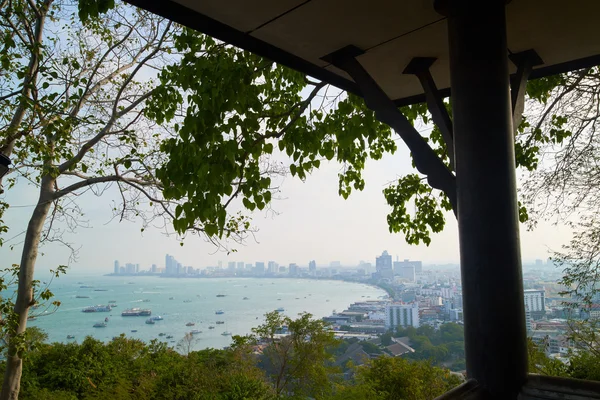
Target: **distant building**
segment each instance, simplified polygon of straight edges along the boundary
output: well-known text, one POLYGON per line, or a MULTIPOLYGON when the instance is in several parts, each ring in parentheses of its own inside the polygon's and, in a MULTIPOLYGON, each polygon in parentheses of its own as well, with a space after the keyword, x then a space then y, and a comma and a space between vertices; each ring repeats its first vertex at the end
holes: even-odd
POLYGON ((546 313, 545 304, 545 290, 529 289, 524 291, 525 310, 530 312, 532 319, 536 320, 540 319, 544 317, 546 313))
MULTIPOLYGON (((422 273, 422 261, 414 261, 406 259, 402 261, 395 261, 393 265, 394 265, 394 275, 401 276, 405 273, 408 277, 411 273, 409 272, 411 267, 415 274, 422 273)), ((414 277, 412 281, 415 281, 414 277)))
POLYGON ((414 265, 405 265, 404 262, 396 261, 393 264, 394 275, 398 276, 402 279, 408 280, 410 282, 415 282, 415 269, 414 265))
POLYGON ((166 254, 165 259, 165 273, 168 275, 173 275, 177 273, 177 262, 174 257, 168 254, 166 254))
POLYGON ((376 257, 376 272, 380 279, 386 279, 393 280, 393 272, 392 259, 391 255, 389 255, 387 251, 383 251, 381 256, 376 257))
POLYGON ((387 329, 396 329, 398 326, 405 327, 411 326, 417 328, 420 326, 419 317, 419 312, 418 303, 415 302, 410 304, 396 303, 391 303, 386 305, 385 316, 385 325, 387 329))
POLYGON ((291 276, 297 276, 299 272, 299 269, 297 264, 295 263, 290 263, 289 265, 289 269, 288 269, 290 277, 291 276))
POLYGON ((316 273, 316 262, 317 261, 313 260, 309 262, 309 272, 311 275, 315 275, 316 273))
POLYGON ((228 271, 232 272, 235 271, 236 267, 236 263, 232 261, 228 262, 228 271))
POLYGON ((114 274, 119 274, 120 272, 120 265, 118 260, 115 260, 114 263, 114 274))
POLYGON ((135 273, 139 273, 140 271, 140 264, 135 264, 135 273))
POLYGON ((256 262, 255 265, 255 272, 258 274, 264 274, 265 272, 265 263, 263 262, 256 262))
POLYGON ((152 264, 151 268, 151 272, 153 273, 157 273, 158 272, 158 268, 156 264, 152 264))
POLYGON ((237 271, 241 271, 240 272, 244 270, 244 262, 237 262, 237 271))
POLYGON ((268 262, 267 271, 268 273, 275 274, 278 272, 278 263, 277 263, 274 261, 270 261, 268 262))
POLYGON ((134 274, 135 272, 135 265, 131 263, 127 263, 125 266, 126 272, 128 274, 134 274))

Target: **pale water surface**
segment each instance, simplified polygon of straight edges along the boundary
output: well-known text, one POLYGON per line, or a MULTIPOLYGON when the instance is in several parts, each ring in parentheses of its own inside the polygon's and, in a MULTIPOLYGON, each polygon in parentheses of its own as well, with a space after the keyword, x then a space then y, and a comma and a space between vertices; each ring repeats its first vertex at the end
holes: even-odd
POLYGON ((100 340, 107 341, 123 332, 129 337, 144 340, 159 339, 172 345, 192 329, 202 330, 194 349, 226 347, 231 341, 231 337, 220 335, 226 330, 237 336, 250 333, 251 328, 263 322, 264 313, 283 307, 287 316, 294 317, 303 312, 308 312, 319 318, 329 315, 335 310, 342 311, 352 303, 360 300, 375 299, 386 294, 383 290, 368 285, 338 281, 292 279, 246 278, 214 278, 186 279, 151 277, 118 277, 68 274, 51 282, 50 288, 62 305, 56 312, 50 315, 43 315, 43 307, 32 312, 42 316, 29 322, 30 326, 38 326, 48 333, 50 341, 68 342, 67 335, 75 335, 75 341, 81 342, 88 335, 100 340), (120 312, 131 307, 151 308, 153 317, 159 315, 165 319, 152 325, 144 323, 148 317, 122 317, 120 312), (105 304, 113 299, 118 306, 110 312, 84 313, 80 310, 87 306, 105 304), (107 316, 108 320, 106 328, 93 328, 94 323, 103 321, 107 316), (173 339, 160 338, 158 333, 172 335, 173 339), (216 310, 225 311, 222 315, 215 315, 216 310), (90 296, 90 298, 76 298, 77 295, 90 296), (216 320, 223 320, 226 324, 216 324, 216 320), (189 322, 194 322, 195 326, 185 326, 189 322), (80 288, 84 284, 93 288, 80 288), (215 297, 222 293, 226 297, 215 297), (100 288, 107 291, 95 291, 100 288))

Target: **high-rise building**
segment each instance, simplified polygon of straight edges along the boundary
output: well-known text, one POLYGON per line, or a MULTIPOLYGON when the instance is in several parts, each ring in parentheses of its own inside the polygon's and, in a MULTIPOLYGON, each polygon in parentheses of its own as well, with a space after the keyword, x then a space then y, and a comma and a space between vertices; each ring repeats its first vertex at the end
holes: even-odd
POLYGON ((386 329, 394 329, 399 326, 404 327, 411 326, 417 328, 420 326, 419 319, 418 303, 416 302, 410 304, 396 303, 387 304, 385 313, 386 317, 385 322, 386 329))
POLYGON ((153 273, 157 273, 158 272, 158 268, 156 264, 152 264, 151 268, 151 272, 153 273))
POLYGON ((140 264, 135 264, 135 272, 138 273, 140 272, 140 264))
POLYGON ((389 255, 387 251, 383 251, 381 256, 376 257, 376 271, 380 279, 393 279, 392 259, 391 255, 389 255))
POLYGON ((131 263, 126 263, 125 267, 127 275, 128 274, 134 274, 135 272, 135 265, 131 263))
POLYGON ((309 262, 309 273, 312 275, 316 274, 316 262, 317 261, 313 260, 309 262))
POLYGON ((263 262, 256 262, 255 265, 255 272, 258 274, 264 274, 265 272, 265 263, 263 262))
POLYGON ((244 269, 244 262, 237 262, 237 270, 239 271, 243 271, 244 269))
POLYGON ((232 272, 235 271, 236 265, 236 263, 232 261, 228 262, 228 271, 232 272))
MULTIPOLYGON (((414 274, 418 274, 422 272, 422 261, 414 261, 405 259, 402 261, 396 261, 393 263, 394 267, 394 275, 402 276, 403 272, 403 268, 413 267, 414 274)), ((409 272, 405 271, 404 274, 410 274, 409 272)))
POLYGON ((289 272, 288 272, 290 276, 297 276, 299 272, 299 269, 297 264, 295 263, 290 263, 289 266, 289 272))
POLYGON ((530 312, 532 319, 536 320, 541 318, 545 316, 546 312, 545 305, 545 290, 532 289, 524 290, 524 296, 525 310, 530 312))
POLYGON ((118 260, 115 260, 114 263, 114 274, 119 274, 120 270, 120 265, 118 260))
POLYGON ((274 261, 269 261, 268 263, 267 272, 272 274, 276 274, 278 271, 278 263, 277 263, 274 261))
POLYGON ((166 254, 165 261, 165 273, 168 275, 173 275, 177 273, 177 262, 174 257, 168 254, 166 254))
POLYGON ((410 264, 407 265, 405 262, 393 261, 393 267, 394 275, 396 275, 403 279, 407 279, 410 283, 415 281, 415 269, 414 265, 410 264))

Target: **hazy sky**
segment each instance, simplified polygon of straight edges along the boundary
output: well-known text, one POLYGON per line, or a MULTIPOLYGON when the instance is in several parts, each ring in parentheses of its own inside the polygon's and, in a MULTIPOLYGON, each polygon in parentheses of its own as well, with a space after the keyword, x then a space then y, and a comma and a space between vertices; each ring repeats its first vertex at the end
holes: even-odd
MULTIPOLYGON (((101 199, 87 194, 78 199, 92 228, 81 228, 74 234, 67 234, 65 238, 79 248, 79 258, 70 264, 73 269, 82 272, 86 269, 111 272, 114 261, 139 263, 144 269, 154 263, 163 268, 165 253, 173 254, 182 264, 197 267, 216 265, 218 261, 243 261, 247 263, 272 260, 285 265, 292 262, 304 265, 314 258, 319 265, 328 265, 330 261, 339 260, 345 265, 355 265, 361 260, 374 263, 375 257, 385 250, 396 257, 422 260, 425 264, 438 263, 457 263, 459 259, 457 227, 454 215, 448 212, 446 229, 441 233, 434 236, 431 245, 410 246, 405 243, 402 234, 390 234, 386 223, 387 207, 382 192, 387 182, 394 180, 398 175, 412 171, 407 151, 401 141, 397 153, 381 160, 368 162, 365 173, 366 185, 364 192, 354 192, 346 201, 337 195, 337 176, 340 166, 335 163, 322 163, 322 168, 309 176, 305 182, 288 176, 283 183, 281 195, 285 199, 276 201, 272 207, 279 213, 259 212, 254 214, 254 223, 259 229, 255 240, 250 240, 243 246, 237 246, 238 252, 228 256, 196 237, 187 238, 183 247, 172 237, 167 237, 152 229, 140 232, 141 223, 111 221, 111 201, 116 193, 106 193, 101 199)), ((571 238, 569 228, 543 223, 532 233, 521 227, 523 261, 547 257, 550 250, 557 250, 571 238)), ((10 238, 24 231, 37 197, 36 189, 23 183, 5 194, 5 200, 13 206, 5 217, 10 229, 6 237, 10 238)), ((60 244, 50 244, 42 247, 37 269, 45 269, 68 263, 69 251, 60 244)), ((22 234, 0 249, 0 257, 6 263, 18 263, 20 258, 20 246, 10 250, 8 245, 20 243, 23 238, 22 234)))

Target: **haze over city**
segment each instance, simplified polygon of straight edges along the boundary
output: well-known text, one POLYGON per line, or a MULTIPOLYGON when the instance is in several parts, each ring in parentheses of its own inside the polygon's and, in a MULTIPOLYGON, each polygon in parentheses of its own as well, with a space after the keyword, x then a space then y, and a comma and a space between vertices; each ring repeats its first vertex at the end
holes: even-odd
MULTIPOLYGON (((386 218, 389 209, 381 192, 387 183, 404 173, 412 172, 407 150, 402 142, 398 142, 399 151, 379 161, 369 161, 364 173, 366 184, 364 191, 354 193, 345 201, 337 194, 339 165, 333 162, 325 163, 303 182, 290 176, 282 180, 280 199, 273 202, 273 211, 254 212, 253 223, 258 229, 254 240, 251 236, 244 245, 231 244, 238 251, 228 255, 195 236, 189 236, 182 247, 174 236, 165 236, 161 228, 141 230, 141 222, 111 220, 113 201, 118 201, 115 190, 111 189, 99 197, 87 192, 78 199, 84 215, 83 219, 89 221, 89 227, 79 227, 75 233, 65 232, 64 239, 79 250, 77 259, 69 261, 70 250, 60 243, 48 243, 40 250, 43 254, 38 263, 38 271, 67 263, 74 271, 85 270, 108 271, 115 259, 140 263, 144 268, 154 264, 163 265, 165 253, 174 254, 183 264, 201 268, 223 261, 241 261, 250 262, 274 260, 282 264, 295 263, 303 265, 314 259, 320 265, 328 265, 330 261, 340 261, 342 265, 355 266, 362 260, 370 262, 386 248, 393 257, 423 260, 426 264, 458 263, 459 259, 456 219, 451 212, 446 214, 447 225, 442 233, 433 235, 431 246, 412 246, 405 243, 403 234, 389 234, 386 218)), ((16 188, 7 191, 5 199, 11 206, 4 219, 11 231, 5 236, 10 240, 0 250, 1 259, 19 264, 20 247, 23 237, 20 233, 25 229, 37 196, 35 188, 22 178, 16 188)), ((570 229, 543 221, 531 232, 521 225, 522 261, 527 262, 548 257, 552 250, 557 250, 570 239, 570 229)))

